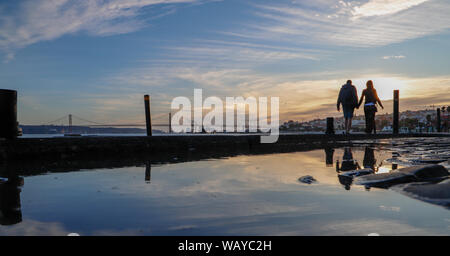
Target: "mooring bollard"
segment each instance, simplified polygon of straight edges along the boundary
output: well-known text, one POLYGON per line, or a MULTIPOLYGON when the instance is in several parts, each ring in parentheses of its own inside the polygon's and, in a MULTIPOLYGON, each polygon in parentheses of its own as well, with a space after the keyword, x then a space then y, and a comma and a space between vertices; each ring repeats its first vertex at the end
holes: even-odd
POLYGON ((440 134, 441 130, 441 116, 440 112, 441 112, 440 108, 437 108, 437 125, 436 123, 437 127, 437 132, 439 132, 440 134))
POLYGON ((17 91, 13 90, 0 89, 0 138, 12 139, 16 138, 18 133, 17 112, 17 91))
POLYGON ((152 136, 152 129, 151 120, 150 103, 150 96, 148 95, 144 95, 145 109, 146 120, 146 124, 147 136, 152 136))
POLYGON ((393 134, 398 134, 399 132, 399 90, 394 90, 393 107, 393 134))
POLYGON ((327 117, 327 125, 326 134, 335 134, 334 125, 334 118, 332 117, 327 117))

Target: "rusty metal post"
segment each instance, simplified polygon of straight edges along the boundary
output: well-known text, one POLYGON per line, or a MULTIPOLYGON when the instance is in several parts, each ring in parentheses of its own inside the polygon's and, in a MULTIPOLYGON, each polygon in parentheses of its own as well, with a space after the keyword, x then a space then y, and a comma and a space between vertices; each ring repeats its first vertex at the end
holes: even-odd
POLYGON ((147 136, 152 136, 152 127, 151 120, 150 103, 150 96, 148 95, 144 95, 145 108, 146 124, 147 136))
POLYGON ((399 132, 399 90, 394 90, 393 107, 393 134, 398 134, 399 132))

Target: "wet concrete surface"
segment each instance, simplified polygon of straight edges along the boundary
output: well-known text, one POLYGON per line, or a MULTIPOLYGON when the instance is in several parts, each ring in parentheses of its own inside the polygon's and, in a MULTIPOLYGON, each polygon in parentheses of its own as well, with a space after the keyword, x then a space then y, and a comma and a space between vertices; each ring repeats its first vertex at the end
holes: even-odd
POLYGON ((8 234, 37 225, 41 228, 32 230, 44 233, 66 230, 88 234, 104 229, 109 234, 135 228, 136 234, 234 234, 238 232, 246 234, 366 234, 373 231, 382 234, 449 234, 445 226, 448 220, 449 183, 448 178, 442 171, 411 171, 422 168, 423 162, 429 159, 443 161, 437 164, 448 171, 450 138, 400 138, 342 141, 283 149, 289 153, 274 154, 267 150, 207 152, 191 150, 176 153, 144 154, 111 158, 99 155, 95 157, 53 159, 45 158, 26 161, 10 161, 0 164, 2 215, 1 224, 16 227, 2 230, 8 234), (388 175, 400 172, 406 168, 419 178, 383 188, 359 185, 354 181, 367 175, 388 175), (63 225, 54 231, 40 229, 49 223, 63 225), (20 180, 23 175, 25 186, 20 180), (363 225, 365 230, 358 230, 363 225))
POLYGON ((394 140, 390 143, 381 143, 381 149, 391 152, 392 157, 386 160, 386 162, 392 163, 393 169, 388 172, 363 175, 354 180, 346 181, 348 183, 354 182, 359 185, 363 185, 367 188, 375 187, 392 189, 406 195, 420 200, 450 208, 450 174, 448 170, 450 166, 450 139, 446 138, 406 138, 402 139, 394 140), (398 166, 404 167, 398 169, 398 166))

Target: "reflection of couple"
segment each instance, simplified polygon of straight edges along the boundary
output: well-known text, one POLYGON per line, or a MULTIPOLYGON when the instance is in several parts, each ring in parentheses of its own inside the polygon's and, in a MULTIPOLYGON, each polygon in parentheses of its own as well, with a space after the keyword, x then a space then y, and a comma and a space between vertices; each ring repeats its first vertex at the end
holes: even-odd
MULTIPOLYGON (((344 152, 341 165, 337 159, 336 163, 336 170, 339 174, 339 172, 343 172, 357 170, 362 169, 357 161, 353 159, 353 154, 351 148, 347 147, 344 148, 344 152)), ((365 150, 363 162, 363 167, 373 169, 376 173, 376 161, 374 153, 374 149, 366 146, 365 150)), ((353 181, 354 180, 350 177, 342 175, 338 175, 339 182, 344 186, 346 190, 350 190, 350 187, 353 181)))
MULTIPOLYGON (((344 147, 344 152, 341 165, 339 164, 339 160, 337 160, 336 167, 336 171, 341 172, 362 169, 357 161, 353 159, 353 155, 352 151, 350 147, 346 147, 345 149, 344 147)), ((365 147, 364 157, 363 162, 363 167, 365 168, 369 168, 375 171, 376 173, 376 161, 374 153, 374 149, 370 147, 365 147)))
POLYGON ((357 161, 353 159, 353 154, 351 148, 347 147, 345 148, 344 149, 344 153, 342 159, 342 163, 340 164, 339 160, 337 160, 336 165, 336 171, 338 172, 342 172, 354 170, 361 169, 358 162, 357 161))
POLYGON ((351 80, 348 80, 346 84, 341 87, 338 98, 337 103, 337 110, 340 111, 340 106, 342 103, 343 112, 345 120, 345 131, 347 135, 350 131, 355 107, 359 109, 362 102, 365 97, 364 111, 366 123, 366 133, 369 134, 373 132, 376 133, 375 120, 375 114, 377 110, 376 104, 378 103, 384 110, 384 108, 377 94, 377 92, 373 85, 372 80, 367 81, 366 87, 363 91, 360 99, 358 103, 358 97, 356 87, 353 85, 351 80))

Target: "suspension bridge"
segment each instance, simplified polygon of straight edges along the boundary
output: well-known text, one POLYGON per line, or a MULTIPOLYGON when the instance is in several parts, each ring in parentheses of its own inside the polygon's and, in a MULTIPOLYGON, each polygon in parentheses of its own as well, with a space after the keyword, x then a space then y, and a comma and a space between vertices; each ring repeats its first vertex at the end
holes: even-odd
MULTIPOLYGON (((143 128, 147 127, 147 123, 103 123, 98 121, 94 121, 72 114, 68 114, 54 120, 38 124, 32 124, 39 126, 59 126, 66 127, 68 132, 72 134, 72 128, 80 126, 94 128, 143 128)), ((171 126, 171 113, 161 113, 152 116, 150 119, 160 121, 156 123, 151 122, 151 127, 165 128, 170 134, 172 130, 170 126, 171 126), (163 123, 166 118, 168 123, 163 123)), ((192 130, 196 126, 202 126, 192 121, 192 130)), ((223 129, 226 130, 226 126, 224 123, 223 129)))
MULTIPOLYGON (((37 125, 47 126, 52 125, 68 126, 69 128, 73 126, 78 126, 99 127, 144 127, 147 125, 143 122, 144 123, 104 123, 96 121, 89 120, 78 116, 73 114, 68 114, 54 120, 38 124, 37 125)), ((170 114, 163 113, 154 116, 153 119, 162 120, 163 116, 170 116, 170 114)), ((153 123, 152 126, 161 127, 168 127, 170 123, 153 123)))

